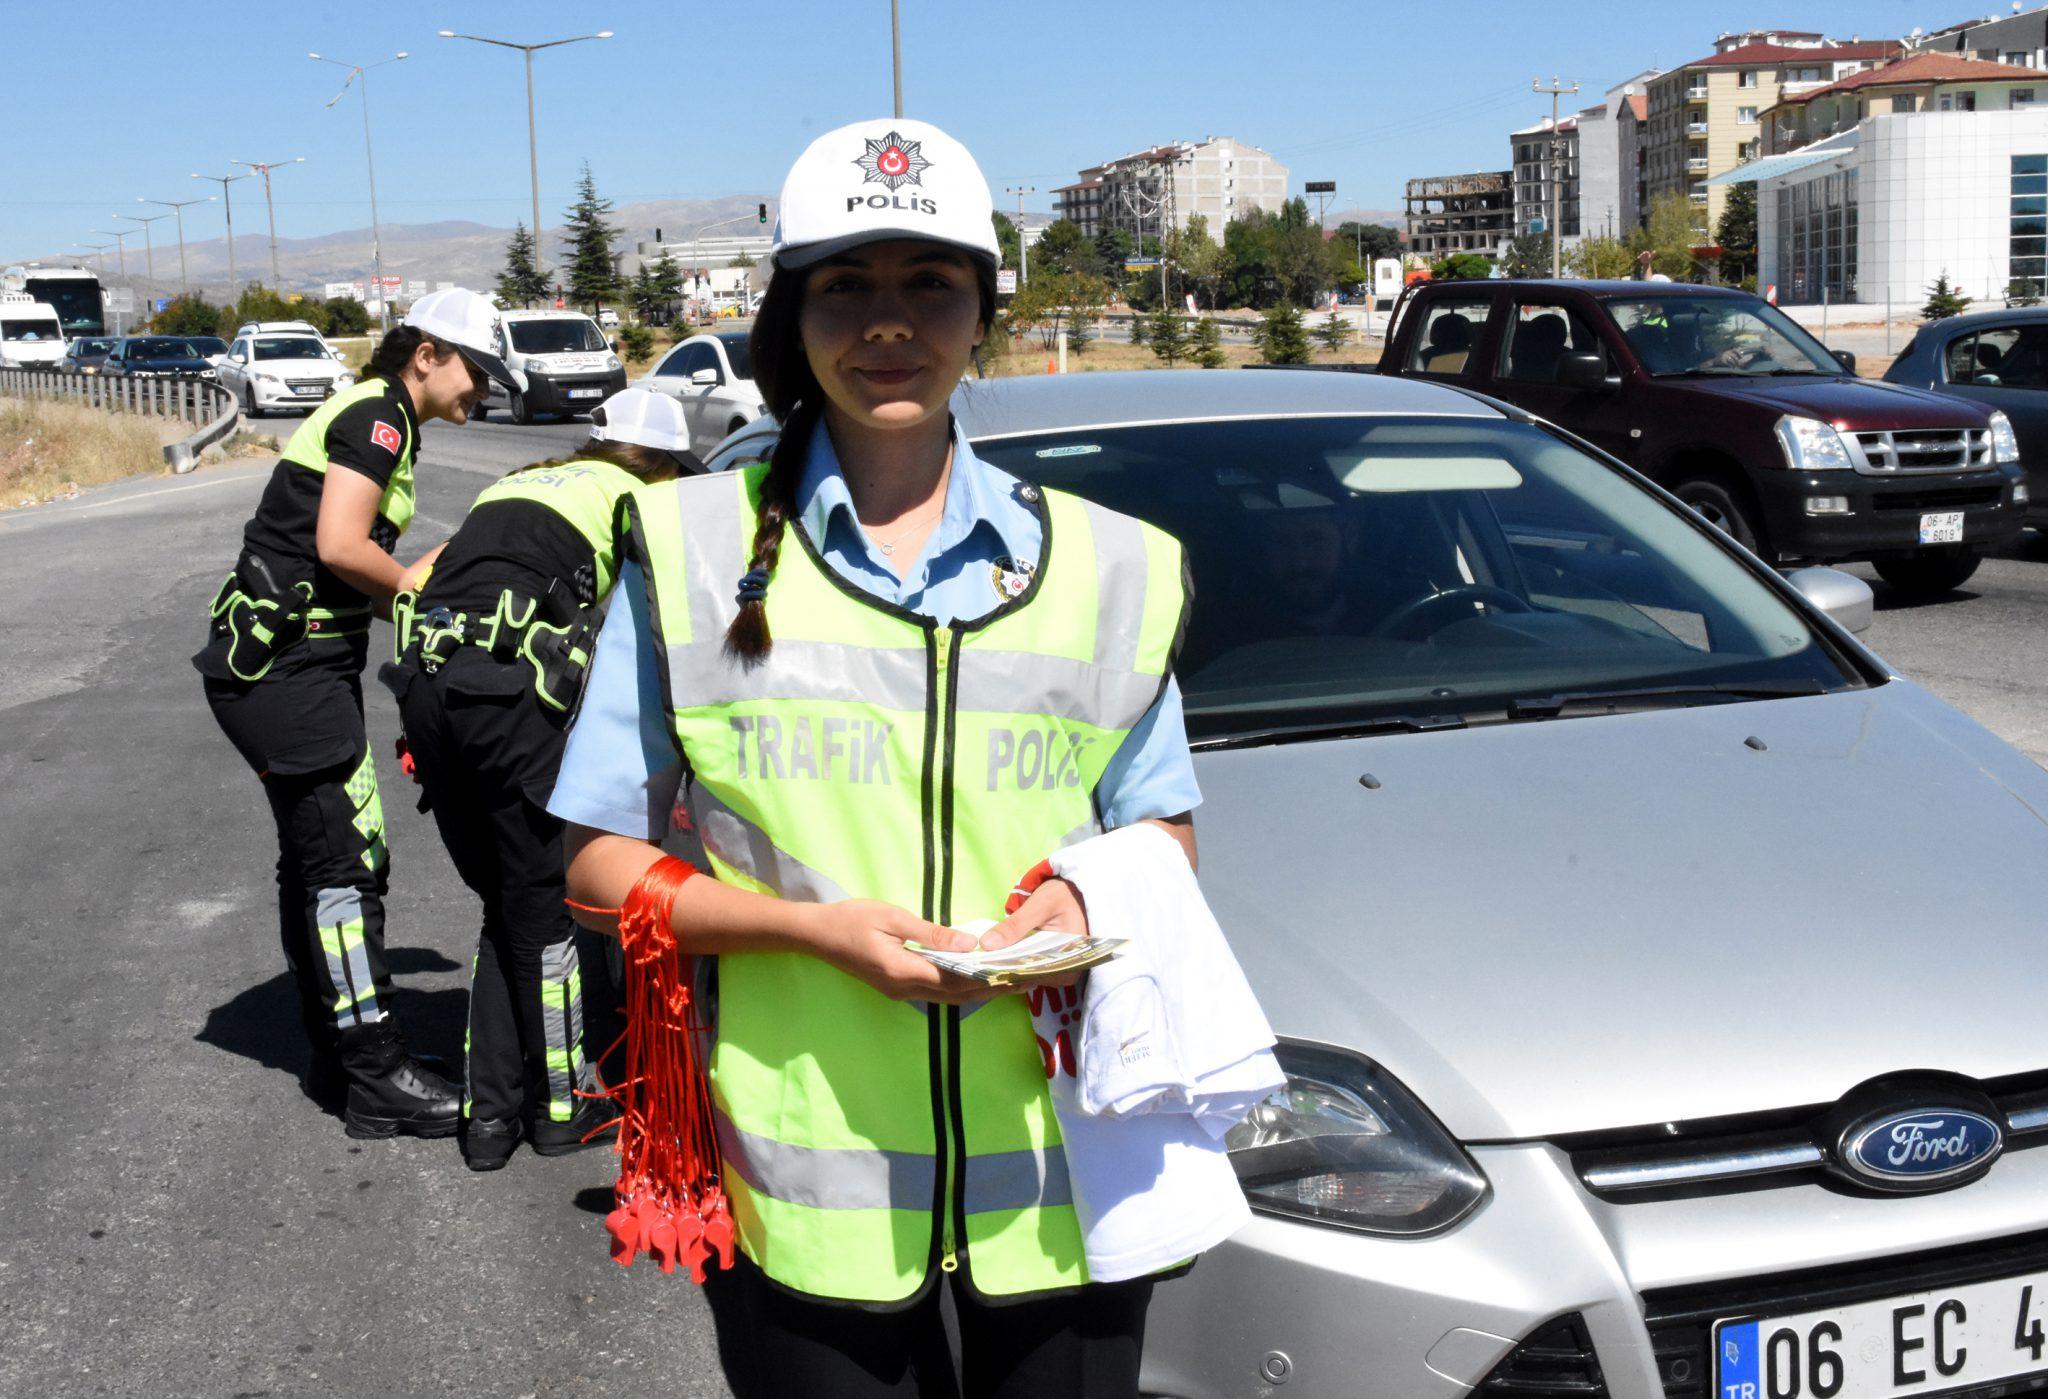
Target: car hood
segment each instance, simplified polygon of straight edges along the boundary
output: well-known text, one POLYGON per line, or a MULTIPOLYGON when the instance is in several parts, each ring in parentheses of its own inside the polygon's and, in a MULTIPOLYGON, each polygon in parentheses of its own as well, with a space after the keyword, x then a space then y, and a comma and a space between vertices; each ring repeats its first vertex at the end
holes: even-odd
POLYGON ((1829 1102, 1883 1071, 1936 1068, 1984 1078, 2048 1066, 2048 976, 2039 872, 2048 866, 2048 773, 1907 681, 1805 698, 1200 754, 1202 884, 1278 1034, 1351 1047, 1385 1065, 1465 1141, 1522 1139, 1829 1102))
POLYGON ((1717 399, 1731 399, 1772 408, 1787 414, 1815 417, 1855 430, 1981 427, 1988 423, 1988 411, 1962 400, 1884 381, 1841 376, 1750 378, 1700 376, 1659 381, 1717 399))

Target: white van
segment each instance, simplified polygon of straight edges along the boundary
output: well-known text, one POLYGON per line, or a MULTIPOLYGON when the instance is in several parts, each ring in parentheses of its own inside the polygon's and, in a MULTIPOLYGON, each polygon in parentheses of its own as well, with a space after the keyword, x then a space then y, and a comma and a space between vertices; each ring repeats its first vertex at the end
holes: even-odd
POLYGON ((0 294, 0 368, 57 368, 60 364, 67 348, 54 307, 22 294, 0 294))
POLYGON ((505 408, 518 423, 529 423, 538 413, 568 416, 588 411, 625 387, 623 362, 612 352, 602 329, 590 316, 575 311, 508 309, 500 312, 495 347, 520 387, 510 392, 492 380, 487 398, 472 410, 472 417, 482 419, 490 408, 505 408))

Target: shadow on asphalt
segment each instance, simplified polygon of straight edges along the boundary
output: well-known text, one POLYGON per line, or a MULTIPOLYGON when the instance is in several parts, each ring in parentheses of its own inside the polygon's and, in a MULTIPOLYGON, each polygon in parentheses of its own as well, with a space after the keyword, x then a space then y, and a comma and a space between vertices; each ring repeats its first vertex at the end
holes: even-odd
POLYGON ((1934 596, 1915 596, 1904 593, 1880 581, 1872 584, 1874 610, 1880 613, 1944 606, 1977 599, 1982 595, 1965 588, 1934 596))

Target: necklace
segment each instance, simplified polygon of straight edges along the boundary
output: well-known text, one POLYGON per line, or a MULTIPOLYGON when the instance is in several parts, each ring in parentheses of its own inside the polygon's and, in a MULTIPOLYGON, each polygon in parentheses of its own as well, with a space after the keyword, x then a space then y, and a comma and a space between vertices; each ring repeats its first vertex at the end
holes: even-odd
POLYGON ((937 510, 927 517, 922 517, 909 526, 898 531, 886 540, 875 539, 870 535, 871 540, 885 556, 892 557, 896 544, 912 532, 919 528, 944 509, 944 499, 942 495, 937 510))

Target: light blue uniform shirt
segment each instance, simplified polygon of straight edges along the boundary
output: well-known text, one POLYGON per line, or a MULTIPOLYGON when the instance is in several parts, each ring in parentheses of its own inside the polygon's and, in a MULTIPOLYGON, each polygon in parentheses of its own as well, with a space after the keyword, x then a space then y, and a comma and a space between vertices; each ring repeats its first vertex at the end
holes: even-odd
MULTIPOLYGON (((1041 522, 1019 497, 1020 481, 977 458, 956 428, 952 471, 942 515, 915 563, 902 579, 860 526, 828 432, 815 430, 795 498, 802 524, 833 571, 868 593, 944 624, 983 615, 1001 601, 993 574, 998 559, 1038 561, 1042 543, 1041 522)), ((565 820, 635 838, 658 840, 667 834, 683 771, 671 735, 649 631, 643 578, 635 561, 622 560, 609 611, 600 634, 577 720, 572 727, 548 810, 565 820)), ((1178 683, 1169 678, 1162 693, 1115 753, 1096 789, 1096 806, 1109 829, 1192 810, 1201 800, 1191 762, 1178 683)))

